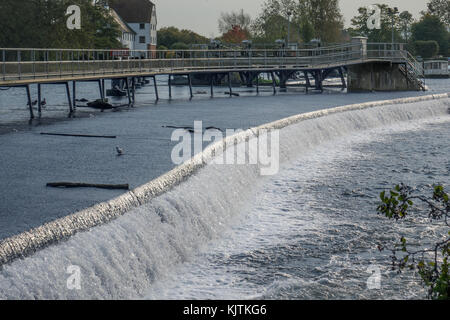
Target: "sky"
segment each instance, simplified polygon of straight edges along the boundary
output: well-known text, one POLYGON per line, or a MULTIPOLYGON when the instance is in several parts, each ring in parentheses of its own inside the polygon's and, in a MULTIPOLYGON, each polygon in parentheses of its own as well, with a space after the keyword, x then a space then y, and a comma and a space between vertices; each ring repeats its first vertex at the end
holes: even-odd
MULTIPOLYGON (((217 20, 222 12, 236 11, 242 9, 254 18, 257 17, 265 0, 151 0, 156 4, 158 19, 158 28, 170 26, 175 26, 182 29, 190 29, 207 37, 219 36, 217 20)), ((426 9, 427 0, 339 0, 342 13, 345 19, 346 28, 350 26, 350 21, 357 13, 358 7, 379 3, 385 3, 392 7, 397 6, 400 11, 408 10, 418 19, 420 11, 426 9)))

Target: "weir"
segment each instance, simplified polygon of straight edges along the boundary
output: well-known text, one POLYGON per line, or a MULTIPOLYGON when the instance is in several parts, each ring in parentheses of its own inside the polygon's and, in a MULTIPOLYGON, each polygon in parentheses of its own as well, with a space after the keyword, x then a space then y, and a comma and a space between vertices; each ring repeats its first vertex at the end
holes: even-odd
MULTIPOLYGON (((104 250, 97 248, 102 245, 95 242, 102 238, 110 244, 103 248, 130 246, 135 250, 154 250, 155 236, 166 231, 149 231, 158 226, 170 229, 171 221, 186 218, 208 235, 215 227, 209 225, 202 215, 215 219, 227 219, 242 203, 232 198, 238 194, 247 195, 247 186, 258 179, 258 168, 254 166, 215 166, 207 165, 213 154, 218 154, 226 144, 239 144, 251 136, 257 136, 261 130, 274 129, 281 129, 281 163, 294 159, 297 152, 304 152, 323 141, 364 129, 415 119, 419 119, 447 114, 449 105, 448 94, 367 103, 330 109, 298 115, 248 130, 207 147, 203 153, 161 177, 106 203, 103 203, 0 242, 0 262, 5 270, 11 270, 28 261, 37 262, 51 252, 61 256, 64 246, 78 247, 79 239, 88 239, 89 247, 81 246, 86 250, 104 250), (201 177, 205 169, 223 183, 208 186, 208 192, 202 194, 199 189, 191 189, 189 183, 200 183, 199 188, 206 187, 201 177), (160 201, 166 201, 176 210, 167 217, 167 211, 153 207, 160 201), (232 170, 239 179, 221 180, 227 170, 232 170), (202 198, 203 203, 191 202, 189 195, 202 198), (209 199, 210 191, 222 194, 215 200, 209 199), (127 227, 124 236, 120 236, 124 226, 132 221, 137 221, 127 227), (228 215, 222 215, 226 207, 230 210, 228 215), (69 240, 57 246, 51 246, 63 240, 69 240), (27 256, 32 256, 21 261, 15 259, 27 256), (186 197, 176 196, 177 192, 187 195, 186 197), (203 206, 212 210, 204 212, 203 206), (235 190, 230 195, 226 190, 235 190), (111 246, 111 242, 120 242, 111 246)), ((171 248, 176 261, 182 260, 183 250, 177 248, 178 244, 171 248)), ((119 255, 118 259, 128 259, 129 248, 119 255)), ((0 275, 0 287, 4 287, 5 275, 3 270, 0 275)), ((167 234, 167 244, 170 248, 174 243, 167 234)), ((150 258, 145 258, 145 263, 154 264, 150 258)), ((135 263, 137 258, 125 263, 135 263)), ((117 297, 117 292, 111 295, 117 297)))

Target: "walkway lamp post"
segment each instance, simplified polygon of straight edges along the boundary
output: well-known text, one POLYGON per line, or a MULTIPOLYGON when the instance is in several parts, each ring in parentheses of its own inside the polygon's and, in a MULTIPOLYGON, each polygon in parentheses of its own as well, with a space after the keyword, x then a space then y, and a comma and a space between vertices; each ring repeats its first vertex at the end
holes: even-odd
POLYGON ((394 27, 395 15, 399 13, 399 11, 397 7, 393 7, 395 8, 388 8, 388 12, 391 16, 391 20, 392 38, 392 47, 394 44, 395 40, 394 31, 394 27))
POLYGON ((288 17, 288 32, 287 41, 287 45, 289 48, 290 40, 290 22, 292 14, 292 11, 288 11, 287 13, 288 17))

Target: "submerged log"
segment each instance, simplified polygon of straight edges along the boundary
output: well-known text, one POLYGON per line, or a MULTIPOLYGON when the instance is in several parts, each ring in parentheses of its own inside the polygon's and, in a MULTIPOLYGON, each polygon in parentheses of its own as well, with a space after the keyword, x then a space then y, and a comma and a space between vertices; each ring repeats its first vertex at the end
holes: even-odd
POLYGON ((102 189, 119 190, 129 190, 129 185, 127 184, 97 184, 83 183, 61 182, 53 182, 51 183, 47 183, 47 187, 60 188, 98 188, 102 189))
POLYGON ((115 139, 118 137, 116 136, 98 135, 93 135, 75 134, 71 134, 53 133, 48 133, 42 132, 41 135, 57 136, 70 137, 74 137, 93 138, 100 138, 115 139))
MULTIPOLYGON (((239 97, 240 95, 241 94, 237 93, 232 92, 231 95, 234 96, 239 97)), ((226 92, 223 94, 227 95, 230 95, 230 92, 226 92)))

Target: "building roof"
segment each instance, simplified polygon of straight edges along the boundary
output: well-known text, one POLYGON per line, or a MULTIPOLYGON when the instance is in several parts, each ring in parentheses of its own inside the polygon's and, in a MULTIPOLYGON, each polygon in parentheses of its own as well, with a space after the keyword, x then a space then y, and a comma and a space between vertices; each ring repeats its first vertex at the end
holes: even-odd
POLYGON ((152 1, 148 0, 110 0, 109 6, 114 9, 123 20, 128 23, 150 23, 155 5, 152 1))
POLYGON ((124 21, 121 18, 118 14, 114 9, 110 8, 110 13, 113 18, 115 21, 120 27, 122 32, 126 32, 128 33, 135 34, 136 36, 136 32, 124 21))

